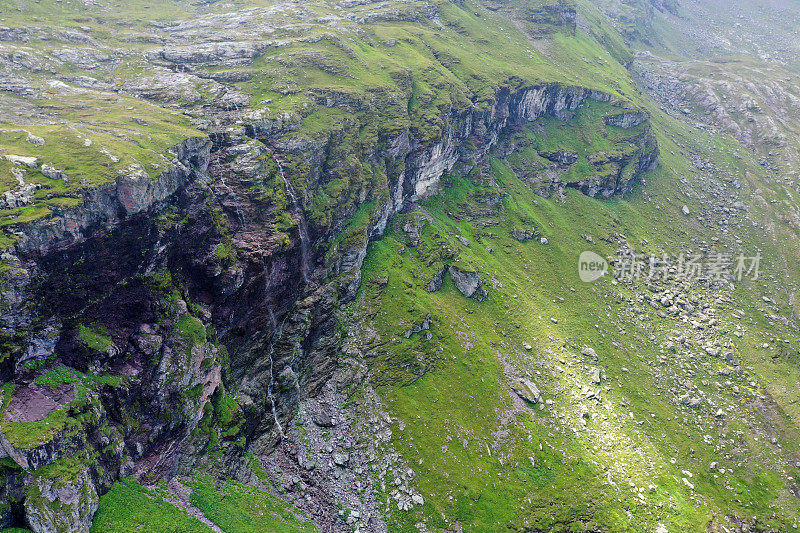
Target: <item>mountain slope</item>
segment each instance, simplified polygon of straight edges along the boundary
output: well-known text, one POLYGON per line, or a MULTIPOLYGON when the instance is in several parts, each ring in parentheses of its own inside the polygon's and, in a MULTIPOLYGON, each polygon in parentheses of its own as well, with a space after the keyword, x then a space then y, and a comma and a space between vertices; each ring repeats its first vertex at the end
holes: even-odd
MULTIPOLYGON (((665 531, 796 530, 800 505, 797 386, 800 376, 794 304, 797 274, 793 180, 776 180, 770 162, 779 146, 782 169, 795 168, 793 102, 795 65, 764 54, 764 46, 785 48, 784 40, 759 37, 754 48, 734 40, 712 50, 697 46, 693 32, 712 11, 717 36, 728 22, 715 3, 515 0, 492 2, 285 2, 81 4, 21 1, 3 13, 1 75, 2 268, 0 462, 0 525, 73 531, 157 530, 166 522, 181 530, 665 531), (577 274, 584 250, 610 260, 609 275, 585 284, 577 274), (697 253, 703 263, 726 261, 727 273, 686 278, 679 269, 697 253), (625 253, 642 259, 642 276, 628 280, 625 253), (732 277, 738 257, 761 262, 732 277), (651 277, 650 257, 674 261, 651 277), (737 98, 738 110, 720 103, 737 98)), ((771 17, 742 4, 741 25, 758 37, 771 17)))

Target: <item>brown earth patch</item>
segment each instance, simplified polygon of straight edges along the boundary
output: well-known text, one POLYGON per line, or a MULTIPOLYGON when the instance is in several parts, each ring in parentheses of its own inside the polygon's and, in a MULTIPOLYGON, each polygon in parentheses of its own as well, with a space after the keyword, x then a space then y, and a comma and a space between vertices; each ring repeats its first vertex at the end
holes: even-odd
POLYGON ((14 391, 10 404, 5 410, 5 422, 37 422, 43 420, 57 409, 62 409, 71 402, 74 396, 74 387, 69 384, 61 384, 51 387, 44 387, 32 383, 18 386, 14 391))

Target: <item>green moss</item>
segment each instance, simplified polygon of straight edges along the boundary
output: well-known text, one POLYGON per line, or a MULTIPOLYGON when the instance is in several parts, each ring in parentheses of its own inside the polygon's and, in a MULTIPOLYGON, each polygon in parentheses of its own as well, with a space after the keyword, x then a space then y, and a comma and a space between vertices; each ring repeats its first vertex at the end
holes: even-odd
POLYGON ((222 431, 222 436, 226 438, 230 438, 238 434, 245 422, 242 410, 234 398, 223 392, 217 394, 213 397, 214 415, 219 424, 222 431))
POLYGON ((111 336, 94 330, 89 327, 82 325, 78 325, 78 338, 83 344, 85 346, 97 352, 107 352, 110 348, 113 342, 111 336))
POLYGON ((179 319, 177 325, 178 330, 185 344, 187 354, 189 354, 193 346, 204 344, 207 340, 207 335, 206 328, 200 320, 188 314, 184 314, 179 319))
POLYGON ((236 258, 236 253, 234 248, 230 244, 224 243, 218 243, 215 249, 215 257, 218 261, 222 262, 231 261, 236 258))
POLYGON ((105 372, 99 375, 87 374, 86 378, 99 384, 106 385, 113 388, 118 388, 124 385, 126 379, 122 376, 112 375, 105 372))
POLYGON ((184 396, 186 402, 190 403, 194 403, 198 401, 202 395, 203 389, 203 384, 198 384, 183 392, 184 396))
POLYGON ((74 383, 78 378, 74 371, 65 367, 59 367, 39 376, 35 379, 35 383, 40 386, 56 386, 62 384, 74 383))

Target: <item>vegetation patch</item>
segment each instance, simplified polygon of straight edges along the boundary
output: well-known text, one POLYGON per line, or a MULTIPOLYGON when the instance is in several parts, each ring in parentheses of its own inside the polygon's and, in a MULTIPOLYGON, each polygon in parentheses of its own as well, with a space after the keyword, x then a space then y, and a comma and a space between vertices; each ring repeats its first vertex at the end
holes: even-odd
POLYGON ((100 498, 100 503, 91 528, 92 533, 107 533, 123 531, 140 531, 152 533, 204 533, 213 531, 209 526, 166 500, 160 492, 143 487, 131 478, 125 478, 114 484, 108 492, 100 498))
POLYGON ((199 476, 185 483, 192 489, 191 503, 203 511, 204 515, 224 530, 244 533, 270 531, 277 531, 289 533, 313 532, 318 531, 305 514, 279 499, 256 488, 231 481, 216 482, 211 476, 199 476))

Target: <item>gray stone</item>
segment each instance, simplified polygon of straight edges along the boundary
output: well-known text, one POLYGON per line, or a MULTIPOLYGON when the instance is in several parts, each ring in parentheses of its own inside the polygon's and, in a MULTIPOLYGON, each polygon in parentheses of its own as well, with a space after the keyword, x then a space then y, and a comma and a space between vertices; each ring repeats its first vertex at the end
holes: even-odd
POLYGON ((28 133, 26 140, 30 143, 36 146, 43 146, 45 143, 45 139, 39 136, 34 135, 30 133, 28 133))
POLYGON ((449 271, 457 288, 464 296, 478 300, 482 300, 488 295, 477 273, 465 271, 453 266, 449 266, 449 271))
POLYGON ((24 504, 27 522, 35 532, 89 532, 94 514, 99 506, 99 498, 87 468, 80 472, 67 478, 48 478, 44 476, 37 476, 33 483, 38 490, 29 491, 24 504))
POLYGON ((639 111, 629 111, 621 113, 607 116, 604 119, 605 124, 628 129, 635 127, 646 121, 648 117, 646 113, 639 111))
POLYGON ((43 175, 51 179, 60 179, 64 178, 64 173, 52 166, 47 164, 43 164, 40 170, 43 175))
POLYGON ((538 387, 531 381, 525 378, 515 378, 512 382, 511 386, 514 391, 519 397, 528 402, 535 404, 539 404, 543 401, 538 387))
POLYGON ((350 458, 349 454, 345 452, 337 452, 332 455, 333 462, 338 466, 342 467, 346 466, 349 462, 350 458))

